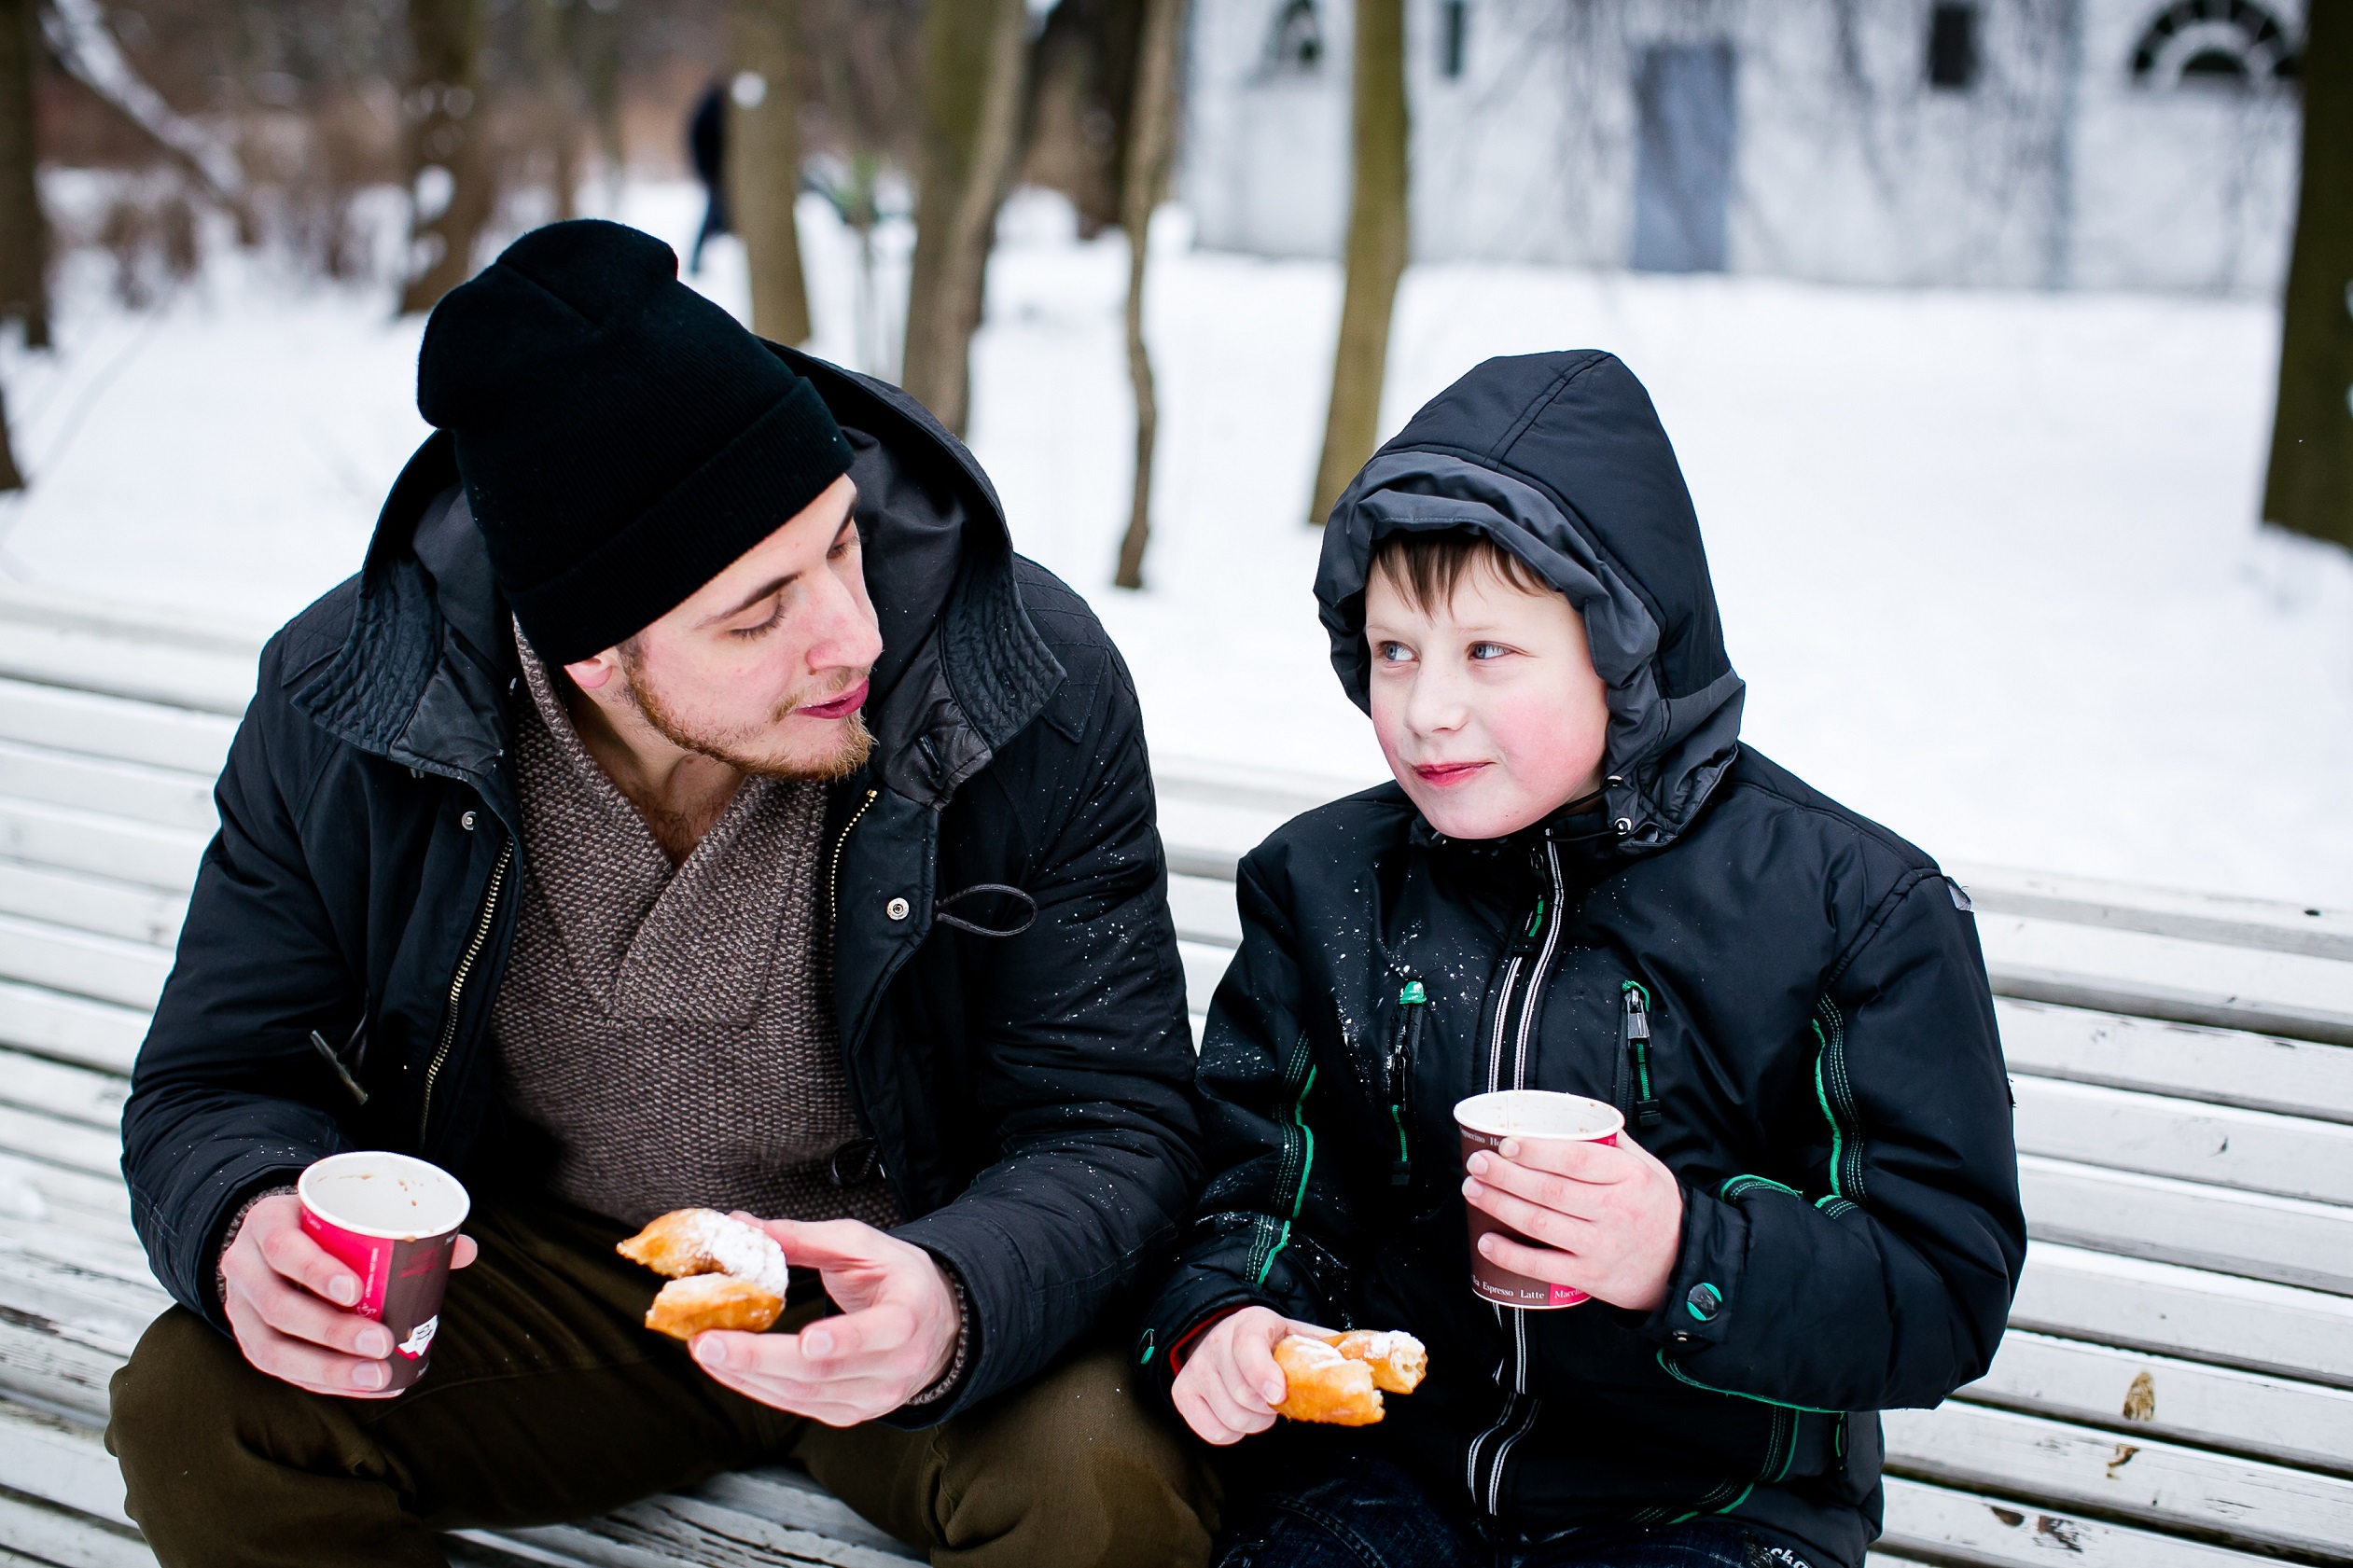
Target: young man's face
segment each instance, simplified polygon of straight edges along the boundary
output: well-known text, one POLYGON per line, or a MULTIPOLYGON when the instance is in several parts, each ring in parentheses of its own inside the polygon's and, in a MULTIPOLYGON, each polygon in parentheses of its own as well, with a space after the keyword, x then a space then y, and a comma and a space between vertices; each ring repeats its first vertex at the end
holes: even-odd
POLYGON ((864 584, 860 542, 853 516, 856 489, 845 476, 683 603, 615 650, 567 669, 583 687, 601 686, 595 667, 617 662, 629 699, 649 725, 674 744, 759 775, 817 779, 841 777, 861 765, 872 742, 859 712, 867 697, 867 675, 882 646, 877 618, 864 584))
POLYGON ((1608 718, 1604 684, 1593 668, 1581 618, 1563 595, 1516 589, 1483 559, 1462 575, 1450 602, 1415 605, 1385 570, 1376 570, 1368 588, 1366 634, 1371 657, 1371 710, 1376 736, 1394 775, 1431 826, 1447 836, 1474 840, 1501 837, 1538 822, 1562 806, 1599 789, 1608 718))

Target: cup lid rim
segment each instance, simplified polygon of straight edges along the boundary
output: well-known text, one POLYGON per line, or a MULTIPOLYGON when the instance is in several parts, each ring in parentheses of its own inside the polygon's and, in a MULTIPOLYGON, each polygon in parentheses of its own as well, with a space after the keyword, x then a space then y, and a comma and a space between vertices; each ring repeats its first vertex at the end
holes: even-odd
POLYGON ((1625 1125, 1624 1114, 1605 1101, 1567 1092, 1530 1089, 1492 1090, 1458 1101, 1454 1107, 1454 1117, 1459 1128, 1494 1136, 1512 1135, 1543 1138, 1570 1138, 1576 1141, 1594 1141, 1622 1131, 1625 1125), (1591 1131, 1573 1133, 1544 1131, 1532 1129, 1497 1126, 1474 1112, 1467 1117, 1465 1109, 1483 1100, 1497 1099, 1512 1095, 1538 1096, 1547 1101, 1575 1101, 1596 1109, 1608 1118, 1607 1125, 1591 1131))
POLYGON ((322 1220, 352 1234, 384 1240, 424 1240, 455 1232, 471 1214, 470 1193, 452 1173, 426 1160, 388 1150, 349 1150, 313 1161, 298 1178, 297 1194, 303 1206, 322 1220), (443 1184, 455 1194, 456 1213, 447 1225, 431 1229, 402 1228, 355 1223, 338 1215, 313 1199, 313 1176, 323 1172, 327 1178, 342 1173, 329 1168, 342 1161, 384 1161, 443 1184))

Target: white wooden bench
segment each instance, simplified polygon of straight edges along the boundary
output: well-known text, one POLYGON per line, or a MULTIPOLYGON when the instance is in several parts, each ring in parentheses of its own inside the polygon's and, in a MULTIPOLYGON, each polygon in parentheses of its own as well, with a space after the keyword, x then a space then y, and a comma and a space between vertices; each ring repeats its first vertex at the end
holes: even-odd
MULTIPOLYGON (((1936 1411, 1888 1413, 1887 1532, 1876 1557, 1940 1563, 2222 1568, 2265 1561, 2353 1565, 2353 915, 1969 867, 1955 870, 1975 898, 2012 1069, 2033 1245, 2010 1333, 1992 1373, 1936 1411)), ((247 694, 261 631, 0 590, 0 1563, 151 1564, 122 1512, 119 1477, 98 1442, 108 1378, 163 1301, 131 1231, 116 1161, 123 1081, 165 972, 199 853, 214 824, 208 790, 247 694)), ((907 1554, 794 1471, 737 1474, 581 1525, 452 1539, 453 1561, 599 1565, 904 1562, 907 1554)), ((1329 782, 1165 761, 1157 775, 1192 1007, 1203 1009, 1237 935, 1231 883, 1234 859, 1279 822, 1344 787, 1329 782)))

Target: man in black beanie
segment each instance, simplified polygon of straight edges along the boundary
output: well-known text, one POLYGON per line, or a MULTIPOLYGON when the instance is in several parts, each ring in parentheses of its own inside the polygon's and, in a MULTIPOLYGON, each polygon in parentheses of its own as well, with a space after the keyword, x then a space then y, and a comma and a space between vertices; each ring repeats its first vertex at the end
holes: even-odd
POLYGON ((132 1513, 162 1563, 440 1563, 436 1531, 576 1519, 744 1465, 792 1458, 896 1537, 958 1564, 1200 1563, 1212 1490, 1190 1450, 1130 1394, 1112 1311, 1166 1252, 1199 1174, 1184 999, 1136 703, 1124 666, 1081 600, 1012 550, 995 493, 966 451, 903 394, 759 340, 678 282, 669 248, 634 229, 586 220, 532 232, 435 310, 419 357, 419 407, 438 428, 394 485, 362 570, 273 638, 216 795, 221 813, 124 1114, 125 1170, 154 1271, 180 1304, 152 1325, 115 1383, 112 1427, 132 1513), (453 1171, 475 1197, 424 1379, 393 1393, 391 1335, 357 1311, 362 1283, 302 1233, 292 1181, 313 1160, 349 1148, 399 1149, 453 1171), (684 1346, 642 1325, 659 1279, 612 1251, 647 1219, 687 1206, 757 1214, 800 1271, 776 1332, 702 1331, 684 1346))

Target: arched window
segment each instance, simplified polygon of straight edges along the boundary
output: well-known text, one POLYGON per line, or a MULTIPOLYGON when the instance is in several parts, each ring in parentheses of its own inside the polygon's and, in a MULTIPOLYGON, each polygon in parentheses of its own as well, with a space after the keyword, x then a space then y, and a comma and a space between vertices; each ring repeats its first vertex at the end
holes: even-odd
POLYGON ((1317 71, 1324 54, 1324 43, 1319 15, 1314 0, 1286 0, 1276 17, 1270 37, 1269 59, 1272 69, 1278 74, 1310 75, 1317 71))
POLYGON ((2202 86, 2245 89, 2292 79, 2298 64, 2293 42, 2276 16, 2263 7, 2246 0, 2181 0, 2161 11, 2143 32, 2131 60, 2131 75, 2136 85, 2158 88, 2202 86))

